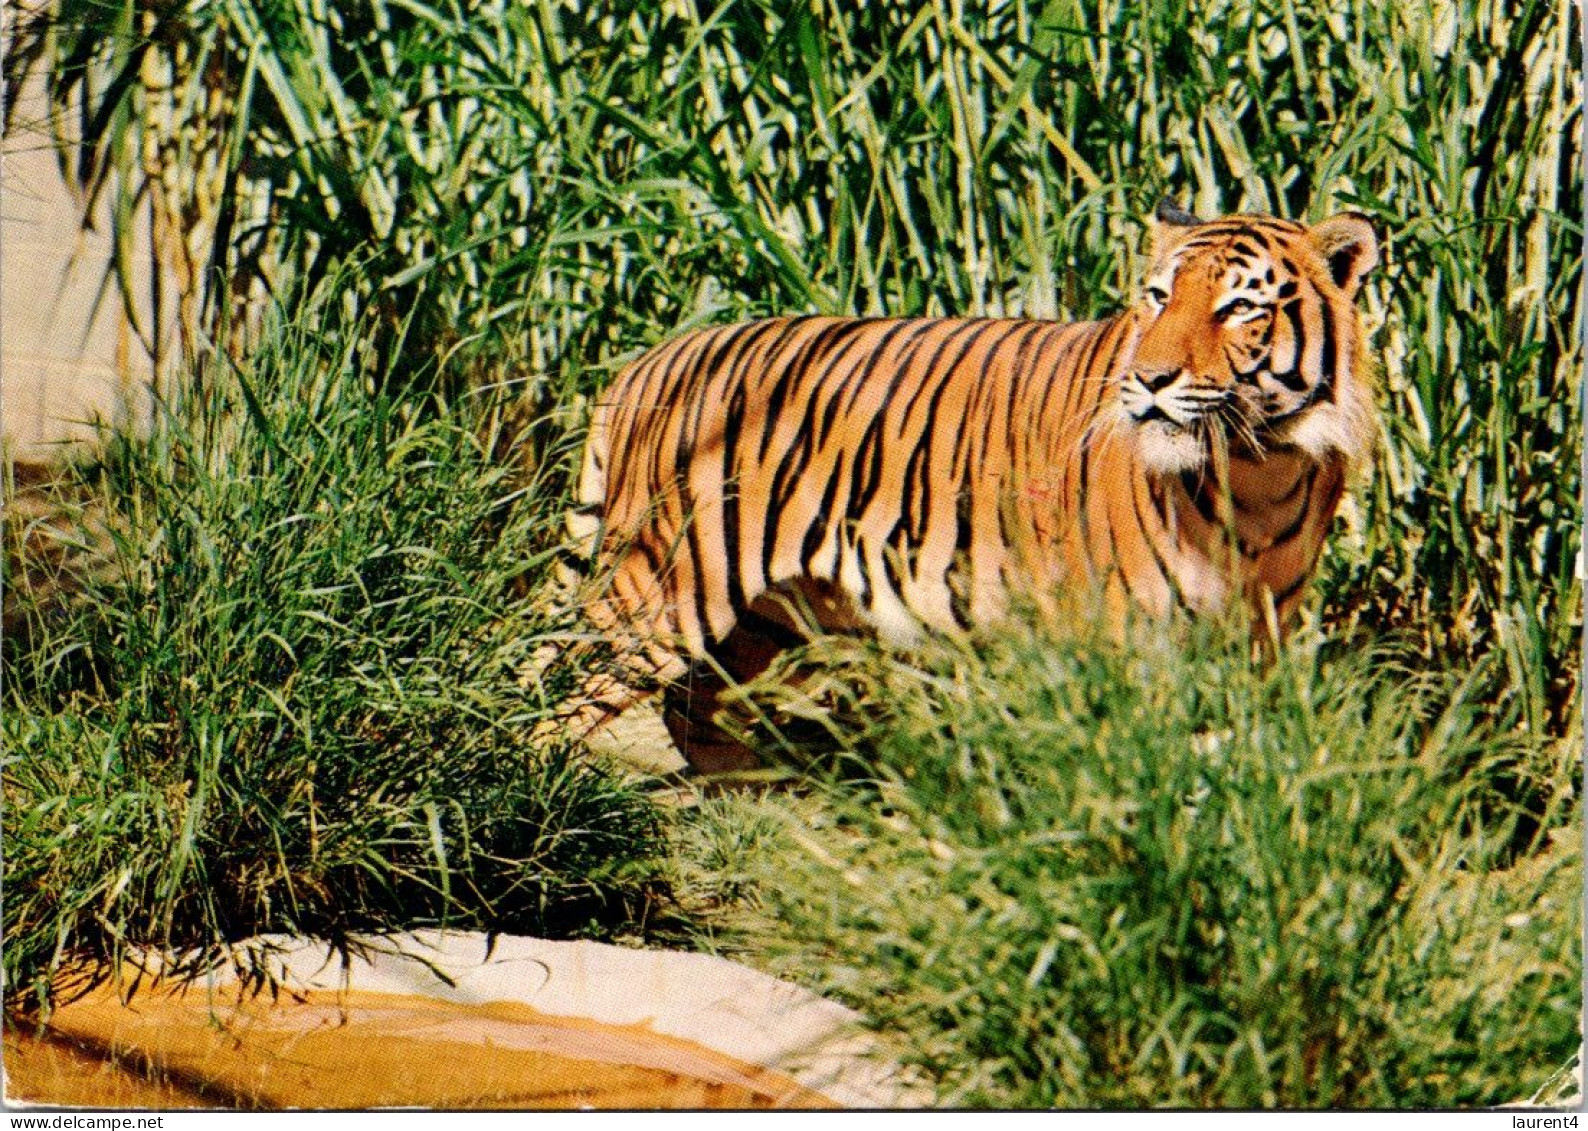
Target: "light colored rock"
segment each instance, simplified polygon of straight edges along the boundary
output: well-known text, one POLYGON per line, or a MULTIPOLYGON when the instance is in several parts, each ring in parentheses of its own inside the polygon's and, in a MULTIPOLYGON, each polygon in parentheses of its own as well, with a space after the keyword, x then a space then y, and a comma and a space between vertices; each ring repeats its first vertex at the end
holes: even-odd
MULTIPOLYGON (((908 1078, 853 1011, 803 989, 720 957, 672 951, 633 949, 586 941, 562 942, 470 932, 424 931, 361 940, 348 964, 321 942, 265 935, 234 948, 274 976, 285 989, 423 997, 459 1005, 520 1004, 549 1016, 584 1019, 610 1026, 644 1026, 655 1033, 688 1041, 746 1064, 779 1072, 842 1106, 864 1108, 918 1106, 931 1102, 931 1092, 908 1078)), ((236 972, 218 971, 212 984, 218 988, 237 981, 236 972)))

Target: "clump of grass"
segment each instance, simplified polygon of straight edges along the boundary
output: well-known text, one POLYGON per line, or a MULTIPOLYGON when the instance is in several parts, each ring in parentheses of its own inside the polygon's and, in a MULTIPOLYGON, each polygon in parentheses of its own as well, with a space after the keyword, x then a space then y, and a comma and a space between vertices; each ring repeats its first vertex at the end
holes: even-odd
POLYGON ((908 1058, 939 1083, 942 1103, 973 1106, 1435 1106, 1497 1103, 1530 1097, 1580 1045, 1581 877, 1571 744, 1517 736, 1486 702, 1490 672, 1449 680, 1410 675, 1385 655, 1329 659, 1297 646, 1269 668, 1253 663, 1246 648, 1207 641, 1126 649, 1008 637, 965 650, 945 645, 919 663, 865 656, 843 678, 874 722, 836 725, 852 758, 847 772, 810 800, 763 799, 753 821, 735 800, 702 815, 702 841, 734 857, 713 869, 755 892, 726 943, 842 996, 899 1038, 908 1058), (1531 781, 1544 801, 1529 813, 1513 802, 1516 780, 1531 781))
POLYGON ((527 596, 547 563, 559 496, 500 452, 486 412, 390 397, 369 381, 361 324, 330 303, 310 301, 274 317, 246 370, 211 364, 146 439, 116 438, 102 464, 77 472, 81 522, 54 525, 49 594, 30 607, 25 565, 12 580, 28 630, 7 639, 4 738, 6 985, 12 996, 46 1000, 52 974, 66 962, 116 958, 128 947, 199 948, 268 930, 340 938, 353 931, 445 924, 542 934, 609 933, 629 929, 656 893, 662 827, 645 799, 581 761, 530 745, 528 732, 556 706, 559 690, 519 682, 531 654, 563 626, 557 612, 527 596))

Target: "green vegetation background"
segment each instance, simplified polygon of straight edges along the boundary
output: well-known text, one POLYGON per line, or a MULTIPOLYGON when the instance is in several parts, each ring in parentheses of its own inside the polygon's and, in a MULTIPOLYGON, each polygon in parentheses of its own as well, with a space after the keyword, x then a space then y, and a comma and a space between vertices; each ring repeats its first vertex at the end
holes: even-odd
POLYGON ((42 74, 58 106, 63 169, 127 231, 152 219, 161 253, 190 291, 180 313, 190 364, 150 437, 113 437, 103 458, 50 484, 11 484, 5 660, 5 974, 12 1002, 39 1001, 59 965, 150 943, 196 948, 267 929, 327 934, 428 922, 623 937, 686 933, 842 994, 891 1030, 949 1100, 1001 1104, 1441 1104, 1525 1099, 1577 1048, 1581 958, 1578 781, 1581 479, 1581 26, 1574 4, 1481 0, 1381 7, 1366 0, 979 4, 248 2, 108 5, 60 0, 16 19, 6 78, 42 74), (589 400, 626 358, 690 325, 793 310, 1094 317, 1130 301, 1146 214, 1167 193, 1206 215, 1254 209, 1311 221, 1349 207, 1375 220, 1387 254, 1364 296, 1386 436, 1375 468, 1339 521, 1302 638, 1269 669, 1206 633, 1118 652, 1014 630, 968 654, 946 645, 910 660, 839 647, 819 665, 832 698, 853 701, 799 795, 717 801, 686 817, 659 815, 634 787, 528 739, 578 673, 525 680, 538 649, 579 631, 547 586, 570 463, 589 400))

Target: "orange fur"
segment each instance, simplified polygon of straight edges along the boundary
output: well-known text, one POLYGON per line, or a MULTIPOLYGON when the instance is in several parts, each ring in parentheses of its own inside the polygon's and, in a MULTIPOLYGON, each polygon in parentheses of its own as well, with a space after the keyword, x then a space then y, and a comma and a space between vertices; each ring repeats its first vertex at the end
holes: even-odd
POLYGON ((1143 300, 1116 318, 1078 325, 1022 320, 789 318, 698 330, 656 348, 625 370, 599 403, 588 442, 580 497, 607 589, 587 607, 593 620, 665 680, 705 657, 768 656, 794 621, 785 610, 789 599, 806 605, 823 628, 867 631, 904 646, 925 630, 952 631, 994 623, 1017 597, 1061 618, 1101 600, 1116 620, 1133 606, 1159 617, 1177 606, 1205 614, 1244 600, 1262 621, 1269 601, 1283 624, 1299 605, 1353 465, 1371 450, 1374 425, 1354 293, 1377 254, 1371 231, 1358 217, 1338 217, 1310 229, 1270 218, 1238 216, 1195 226, 1176 219, 1158 227, 1143 300))

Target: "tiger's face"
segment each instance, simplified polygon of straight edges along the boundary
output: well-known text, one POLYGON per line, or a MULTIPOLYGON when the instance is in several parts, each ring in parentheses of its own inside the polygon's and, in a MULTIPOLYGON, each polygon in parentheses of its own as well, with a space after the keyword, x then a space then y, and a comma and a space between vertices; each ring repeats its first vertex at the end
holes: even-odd
POLYGON ((1267 217, 1235 216, 1204 223, 1165 202, 1155 216, 1153 256, 1134 315, 1138 331, 1133 354, 1116 371, 1116 413, 1149 469, 1171 475, 1203 467, 1218 442, 1254 458, 1273 450, 1300 450, 1320 460, 1335 452, 1349 461, 1362 457, 1372 445, 1375 428, 1355 301, 1362 279, 1378 262, 1377 243, 1369 223, 1350 213, 1308 227, 1267 217))

